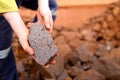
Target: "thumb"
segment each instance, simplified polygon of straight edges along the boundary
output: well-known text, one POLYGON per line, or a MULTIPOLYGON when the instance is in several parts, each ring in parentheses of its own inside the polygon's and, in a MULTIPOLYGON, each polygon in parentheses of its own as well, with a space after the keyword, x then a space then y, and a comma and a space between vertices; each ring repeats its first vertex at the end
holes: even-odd
POLYGON ((29 46, 28 41, 29 40, 23 39, 21 40, 19 40, 21 45, 24 50, 25 51, 31 55, 32 56, 34 56, 34 52, 32 48, 29 46))

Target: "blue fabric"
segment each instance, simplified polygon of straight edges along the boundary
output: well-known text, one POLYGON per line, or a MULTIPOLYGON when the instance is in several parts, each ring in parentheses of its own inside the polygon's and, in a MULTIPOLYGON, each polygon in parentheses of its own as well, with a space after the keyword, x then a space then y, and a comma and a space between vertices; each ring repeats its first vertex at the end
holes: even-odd
POLYGON ((3 50, 7 48, 11 45, 12 37, 12 32, 13 32, 10 26, 7 21, 6 21, 4 17, 1 16, 0 19, 0 50, 3 50))
POLYGON ((49 0, 49 4, 50 10, 57 10, 58 8, 58 4, 57 6, 56 0, 49 0))
MULTIPOLYGON (((0 80, 18 80, 17 72, 16 67, 15 61, 12 49, 9 53, 9 54, 6 58, 2 59, 0 59, 0 80)), ((0 50, 3 50, 7 48, 11 45, 12 37, 12 33, 13 33, 12 29, 9 24, 2 15, 1 17, 0 15, 0 50)), ((50 0, 50 7, 51 5, 50 9, 57 9, 57 5, 55 4, 53 7, 54 2, 51 2, 55 0, 50 0)), ((18 6, 19 8, 22 3, 22 0, 16 0, 16 2, 18 6)), ((33 3, 32 7, 35 9, 37 9, 37 5, 35 5, 36 3, 37 2, 33 3)), ((31 5, 30 3, 29 5, 31 5)))
MULTIPOLYGON (((21 5, 25 7, 33 10, 37 10, 38 4, 38 0, 23 0, 21 5)), ((58 4, 57 6, 56 0, 49 0, 49 6, 52 11, 52 9, 57 10, 58 8, 58 4)))
MULTIPOLYGON (((13 52, 11 49, 7 57, 2 59, 0 59, 0 80, 18 80, 17 72, 16 67, 15 61, 14 57, 13 52)), ((2 15, 1 17, 0 15, 0 50, 3 50, 8 48, 9 47, 10 47, 12 40, 12 35, 13 31, 9 24, 2 15)), ((20 6, 21 2, 21 0, 16 0, 18 7, 20 6)))
POLYGON ((21 4, 21 5, 25 7, 33 10, 37 10, 38 4, 38 0, 23 0, 21 4))
POLYGON ((0 59, 0 80, 18 80, 18 77, 16 68, 14 56, 12 50, 11 50, 9 54, 6 58, 2 59, 0 59))
MULTIPOLYGON (((25 7, 33 10, 37 10, 38 5, 38 1, 36 0, 23 0, 21 5, 25 7)), ((54 11, 58 9, 58 4, 57 6, 56 0, 49 0, 49 6, 50 10, 54 10, 54 11)), ((56 15, 52 15, 53 21, 55 21, 56 17, 56 15)), ((34 22, 38 21, 37 20, 37 18, 36 15, 33 21, 34 22)))

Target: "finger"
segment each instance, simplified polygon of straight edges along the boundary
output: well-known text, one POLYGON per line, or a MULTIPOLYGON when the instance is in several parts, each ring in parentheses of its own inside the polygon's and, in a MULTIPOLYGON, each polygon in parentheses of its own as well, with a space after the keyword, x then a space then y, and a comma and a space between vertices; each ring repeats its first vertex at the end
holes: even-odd
POLYGON ((37 11, 37 22, 44 24, 44 19, 41 14, 37 11))
POLYGON ((56 61, 54 60, 51 61, 52 64, 56 64, 56 61))
POLYGON ((50 19, 50 33, 52 33, 53 29, 53 21, 51 17, 50 19))
POLYGON ((32 26, 32 23, 27 23, 26 27, 29 28, 32 26))
POLYGON ((49 65, 48 64, 43 67, 48 68, 49 68, 49 65))
POLYGON ((37 20, 37 22, 44 24, 43 18, 41 17, 40 16, 37 20))
POLYGON ((34 56, 34 52, 32 48, 30 47, 27 41, 23 39, 23 40, 20 41, 19 39, 21 46, 23 47, 24 51, 25 51, 31 55, 32 56, 34 56))
POLYGON ((45 25, 48 30, 50 30, 51 25, 50 27, 50 21, 49 16, 45 16, 44 18, 45 22, 45 25))

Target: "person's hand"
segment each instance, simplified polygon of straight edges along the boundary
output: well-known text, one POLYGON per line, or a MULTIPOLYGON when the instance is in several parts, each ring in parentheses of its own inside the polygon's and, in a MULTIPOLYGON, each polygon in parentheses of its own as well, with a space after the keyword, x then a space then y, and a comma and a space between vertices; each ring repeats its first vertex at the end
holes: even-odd
POLYGON ((22 20, 19 13, 17 12, 10 12, 8 13, 4 13, 3 15, 9 23, 16 34, 19 40, 19 42, 24 50, 32 56, 34 56, 34 52, 32 48, 30 46, 28 42, 28 37, 29 31, 22 20))
POLYGON ((50 32, 51 34, 53 27, 53 23, 52 14, 49 8, 48 0, 39 0, 38 3, 37 16, 38 22, 40 22, 46 26, 46 27, 50 32))
POLYGON ((59 54, 58 51, 55 56, 43 67, 48 68, 49 68, 50 64, 56 64, 56 62, 55 57, 60 55, 59 54))
POLYGON ((19 40, 20 45, 21 45, 24 50, 25 51, 31 55, 33 58, 34 56, 34 52, 32 48, 30 46, 28 42, 28 38, 29 30, 27 28, 23 33, 19 34, 18 38, 19 40))

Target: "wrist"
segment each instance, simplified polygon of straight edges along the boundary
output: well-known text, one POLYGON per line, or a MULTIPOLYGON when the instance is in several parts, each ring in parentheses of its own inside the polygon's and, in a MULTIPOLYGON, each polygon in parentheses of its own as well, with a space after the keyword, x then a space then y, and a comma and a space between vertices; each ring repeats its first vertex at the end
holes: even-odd
POLYGON ((38 0, 38 5, 41 6, 47 6, 45 5, 49 6, 49 1, 47 0, 38 0))
POLYGON ((28 34, 28 30, 21 18, 19 13, 17 12, 11 12, 7 13, 3 14, 3 15, 9 23, 11 26, 13 30, 16 34, 18 37, 19 38, 20 37, 24 37, 24 35, 28 34))

